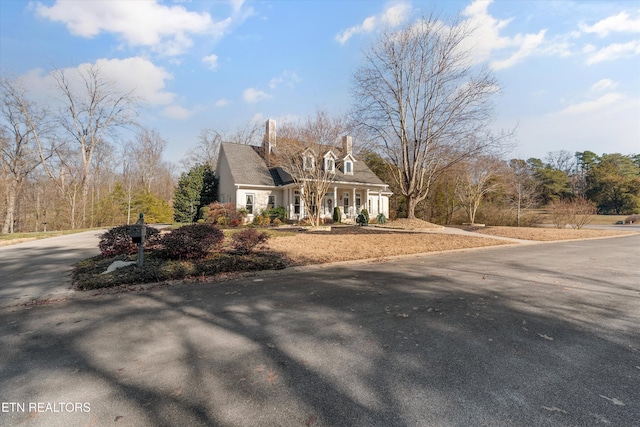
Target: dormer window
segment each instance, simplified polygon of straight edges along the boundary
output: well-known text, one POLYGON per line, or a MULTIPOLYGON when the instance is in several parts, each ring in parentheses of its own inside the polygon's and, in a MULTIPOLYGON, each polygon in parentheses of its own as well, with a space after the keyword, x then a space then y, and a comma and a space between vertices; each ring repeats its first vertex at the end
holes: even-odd
POLYGON ((352 175, 353 173, 353 162, 349 160, 346 160, 344 163, 344 173, 347 175, 352 175))
POLYGON ((312 154, 308 153, 307 153, 303 155, 303 169, 306 170, 311 170, 315 169, 315 158, 312 154))
POLYGON ((328 172, 332 173, 335 172, 335 162, 333 159, 329 158, 327 159, 325 159, 325 171, 328 172))
POLYGON ((323 161, 324 161, 323 167, 325 172, 330 173, 335 173, 335 164, 336 158, 334 154, 330 151, 324 155, 323 161))

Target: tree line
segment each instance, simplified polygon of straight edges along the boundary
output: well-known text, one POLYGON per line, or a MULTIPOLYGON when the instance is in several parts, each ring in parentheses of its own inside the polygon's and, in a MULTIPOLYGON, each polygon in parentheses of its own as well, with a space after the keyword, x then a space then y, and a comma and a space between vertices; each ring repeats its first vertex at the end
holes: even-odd
MULTIPOLYGON (((523 224, 522 212, 560 200, 588 200, 602 213, 630 214, 640 210, 640 161, 638 155, 553 152, 544 159, 504 159, 514 144, 515 130, 494 130, 494 99, 500 92, 500 85, 490 70, 474 61, 472 38, 475 30, 463 21, 429 15, 397 31, 383 33, 363 50, 362 64, 352 74, 353 107, 346 115, 333 117, 321 111, 304 122, 281 126, 280 141, 294 148, 289 154, 281 142, 279 163, 302 185, 309 170, 296 173, 302 143, 322 150, 347 132, 361 143, 356 149, 367 164, 395 192, 390 206, 396 217, 420 218, 445 225, 462 219, 472 223, 490 218, 492 223, 523 224)), ((215 198, 214 169, 221 141, 259 145, 263 137, 262 125, 251 121, 234 132, 212 129, 202 130, 198 143, 183 160, 183 173, 178 177, 176 165, 162 160, 167 143, 156 130, 140 125, 137 112, 145 101, 108 79, 98 66, 87 65, 73 71, 54 69, 48 76, 58 101, 49 105, 35 99, 22 79, 0 75, 0 176, 2 233, 115 225, 130 222, 138 212, 144 212, 148 222, 192 222, 202 217, 202 208, 215 198)), ((302 192, 310 197, 324 195, 321 187, 302 192)), ((312 207, 314 200, 305 200, 312 207)))
MULTIPOLYGON (((497 225, 530 225, 539 220, 535 209, 548 207, 558 202, 589 201, 599 214, 629 215, 640 212, 640 155, 625 155, 617 153, 597 155, 590 151, 572 153, 561 150, 548 153, 545 159, 506 159, 486 155, 470 157, 450 168, 434 180, 429 196, 416 206, 416 216, 421 219, 440 224, 448 224, 466 222, 472 223, 479 222, 497 225)), ((363 157, 372 170, 382 178, 390 182, 395 166, 373 151, 364 151, 363 157)), ((406 197, 392 186, 394 193, 391 203, 397 217, 406 217, 407 204, 406 197)))

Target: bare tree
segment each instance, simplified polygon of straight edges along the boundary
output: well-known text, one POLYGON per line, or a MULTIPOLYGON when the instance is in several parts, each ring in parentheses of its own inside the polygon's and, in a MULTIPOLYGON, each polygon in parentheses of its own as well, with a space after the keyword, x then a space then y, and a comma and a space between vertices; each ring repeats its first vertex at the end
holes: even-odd
POLYGON ((502 184, 500 179, 498 178, 501 172, 502 166, 501 162, 497 159, 488 157, 475 157, 467 160, 460 180, 457 192, 461 205, 464 209, 470 223, 475 225, 475 220, 478 209, 483 199, 489 194, 498 191, 502 184))
POLYGON ((63 98, 64 107, 59 116, 61 126, 69 140, 76 148, 75 152, 79 157, 78 179, 82 203, 82 224, 86 224, 86 212, 87 200, 92 174, 92 160, 98 146, 105 143, 109 138, 114 138, 116 130, 133 124, 135 115, 134 109, 138 101, 132 91, 124 92, 118 89, 116 83, 106 78, 98 66, 89 66, 70 76, 71 72, 60 69, 54 70, 52 75, 63 98))
POLYGON ((135 175, 141 187, 150 192, 161 171, 166 168, 165 163, 162 159, 163 152, 167 145, 167 141, 163 139, 155 129, 148 129, 143 127, 139 131, 134 140, 130 141, 126 144, 124 154, 128 161, 131 167, 129 172, 135 175))
POLYGON ((490 99, 500 91, 496 80, 487 69, 475 67, 470 63, 470 50, 463 47, 473 33, 468 24, 455 21, 449 27, 431 15, 398 32, 385 32, 379 40, 364 52, 364 63, 353 75, 354 110, 353 117, 357 124, 365 128, 378 141, 385 155, 395 167, 395 179, 398 187, 407 200, 407 216, 414 219, 416 205, 427 197, 432 183, 446 169, 468 157, 498 145, 509 135, 495 136, 486 131, 494 115, 490 99))
POLYGON ((230 142, 239 144, 256 145, 260 145, 262 134, 262 125, 258 121, 252 120, 240 126, 233 132, 223 130, 208 128, 201 131, 199 136, 199 140, 195 148, 189 151, 184 162, 184 166, 187 170, 192 166, 199 164, 205 163, 209 164, 212 168, 216 167, 220 144, 223 142, 230 142))
POLYGON ((577 166, 577 157, 569 151, 563 150, 558 150, 560 151, 548 152, 545 159, 547 163, 551 168, 559 170, 569 175, 575 173, 577 166))
POLYGON ((316 115, 307 119, 303 124, 283 124, 278 132, 277 149, 272 160, 272 165, 277 165, 287 172, 296 184, 304 207, 312 226, 316 226, 320 224, 322 202, 335 176, 337 152, 336 146, 346 131, 347 127, 346 121, 340 117, 332 117, 326 111, 318 110, 316 115))
MULTIPOLYGON (((26 90, 18 80, 11 80, 0 76, 0 165, 7 176, 6 196, 6 212, 2 226, 2 233, 12 233, 14 229, 14 221, 17 199, 27 176, 35 170, 41 163, 37 139, 48 131, 47 111, 39 108, 26 98, 26 90)), ((49 158, 51 154, 51 149, 42 152, 43 159, 49 158)))
POLYGON ((509 166, 504 175, 506 199, 510 206, 516 210, 516 224, 519 228, 522 218, 522 211, 538 205, 539 203, 537 184, 533 169, 528 165, 526 161, 519 159, 513 159, 509 161, 509 166))

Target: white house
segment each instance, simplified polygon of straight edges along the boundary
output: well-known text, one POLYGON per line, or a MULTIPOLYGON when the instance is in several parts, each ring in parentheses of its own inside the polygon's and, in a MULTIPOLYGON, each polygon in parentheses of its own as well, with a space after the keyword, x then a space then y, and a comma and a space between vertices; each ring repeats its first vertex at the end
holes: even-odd
MULTIPOLYGON (((269 156, 276 146, 275 120, 267 120, 266 125, 266 133, 262 147, 231 143, 221 143, 216 170, 218 181, 218 200, 223 203, 234 203, 238 209, 246 209, 249 213, 249 220, 267 208, 284 207, 288 219, 297 220, 306 217, 304 204, 301 199, 299 187, 288 173, 280 167, 271 167, 268 163, 269 156)), ((331 218, 335 205, 341 209, 343 218, 354 219, 363 208, 367 209, 371 218, 375 218, 380 212, 389 217, 389 198, 392 194, 385 183, 380 180, 362 161, 355 158, 352 152, 352 137, 344 136, 341 148, 335 147, 327 150, 323 153, 314 153, 307 149, 300 154, 308 167, 323 167, 332 169, 331 182, 320 208, 321 218, 331 218)))

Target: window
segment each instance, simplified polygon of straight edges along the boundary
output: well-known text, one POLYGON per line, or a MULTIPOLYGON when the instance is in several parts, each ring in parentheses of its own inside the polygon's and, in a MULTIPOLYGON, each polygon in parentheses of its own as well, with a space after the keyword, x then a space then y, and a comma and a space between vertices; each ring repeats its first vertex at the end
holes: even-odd
POLYGON ((343 199, 344 211, 345 213, 349 211, 349 194, 350 193, 347 192, 343 193, 343 199))
POLYGON ((247 194, 246 197, 246 203, 245 208, 248 212, 249 214, 253 214, 254 202, 254 195, 252 194, 247 194))
POLYGON ((360 211, 361 205, 361 195, 360 193, 356 193, 355 199, 356 205, 357 210, 360 211))
POLYGON ((303 169, 306 170, 313 170, 315 167, 315 159, 313 155, 311 154, 304 154, 303 159, 303 169))
POLYGON ((267 208, 270 209, 274 209, 275 207, 275 203, 276 203, 275 199, 275 195, 269 195, 268 198, 267 208))
POLYGON ((352 174, 353 172, 352 168, 353 168, 352 162, 350 161, 345 161, 345 174, 352 174))
POLYGON ((300 195, 299 191, 296 190, 294 194, 294 214, 299 215, 300 213, 300 195))
POLYGON ((325 161, 325 171, 330 173, 335 172, 335 161, 331 158, 326 158, 325 161))

